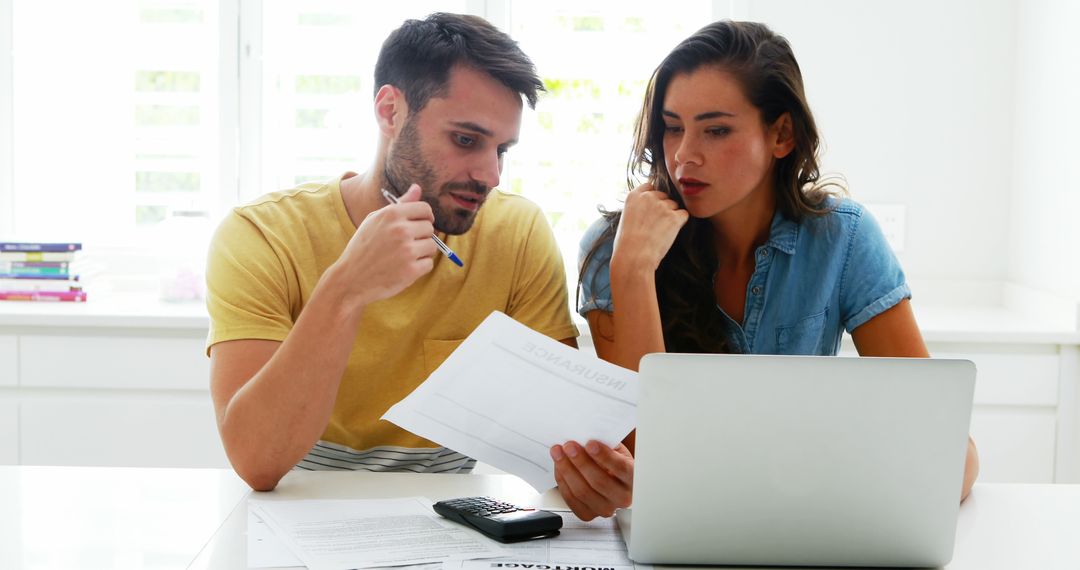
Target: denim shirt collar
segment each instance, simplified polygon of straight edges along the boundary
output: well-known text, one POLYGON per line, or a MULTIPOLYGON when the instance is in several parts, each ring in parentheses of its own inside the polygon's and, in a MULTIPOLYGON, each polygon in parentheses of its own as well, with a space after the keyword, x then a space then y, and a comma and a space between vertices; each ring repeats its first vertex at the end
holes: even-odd
POLYGON ((765 245, 767 247, 771 247, 789 255, 795 254, 796 250, 796 246, 799 230, 799 224, 783 215, 780 209, 777 207, 770 227, 769 238, 765 245))

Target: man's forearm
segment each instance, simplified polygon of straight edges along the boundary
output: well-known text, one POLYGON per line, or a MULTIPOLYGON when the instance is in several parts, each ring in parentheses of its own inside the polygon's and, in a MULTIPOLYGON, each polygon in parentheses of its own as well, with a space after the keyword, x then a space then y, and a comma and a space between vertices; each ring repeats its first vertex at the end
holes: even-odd
POLYGON ((327 271, 288 336, 265 365, 232 397, 225 409, 220 426, 223 442, 231 462, 240 476, 257 490, 270 490, 310 449, 323 433, 331 415, 338 390, 353 346, 362 309, 362 305, 346 303, 331 271, 327 271))

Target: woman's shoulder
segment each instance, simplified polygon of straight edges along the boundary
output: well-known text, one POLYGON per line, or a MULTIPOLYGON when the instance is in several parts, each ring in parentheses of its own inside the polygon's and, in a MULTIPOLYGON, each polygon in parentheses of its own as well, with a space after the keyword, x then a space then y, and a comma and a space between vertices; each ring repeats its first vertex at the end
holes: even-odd
POLYGON ((580 251, 583 256, 594 250, 598 253, 609 257, 613 246, 615 224, 617 223, 611 215, 605 214, 588 226, 581 238, 580 243, 580 251))
POLYGON ((852 223, 860 219, 866 210, 862 204, 848 197, 831 195, 824 198, 821 204, 821 209, 824 213, 820 215, 809 215, 805 217, 805 221, 811 223, 820 223, 824 221, 829 221, 845 223, 852 223))
POLYGON ((849 236, 856 232, 866 214, 866 208, 858 202, 847 197, 837 196, 828 196, 823 201, 821 205, 822 214, 810 214, 803 216, 799 223, 800 228, 817 237, 839 238, 843 236, 849 236))

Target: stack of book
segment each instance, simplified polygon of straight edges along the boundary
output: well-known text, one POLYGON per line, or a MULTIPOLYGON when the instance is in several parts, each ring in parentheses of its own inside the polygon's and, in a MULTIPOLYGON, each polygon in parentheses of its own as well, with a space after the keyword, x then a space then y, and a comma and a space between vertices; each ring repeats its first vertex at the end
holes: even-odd
POLYGON ((78 275, 73 269, 76 255, 81 249, 81 243, 34 243, 0 242, 0 300, 47 301, 62 301, 81 302, 87 299, 78 275))

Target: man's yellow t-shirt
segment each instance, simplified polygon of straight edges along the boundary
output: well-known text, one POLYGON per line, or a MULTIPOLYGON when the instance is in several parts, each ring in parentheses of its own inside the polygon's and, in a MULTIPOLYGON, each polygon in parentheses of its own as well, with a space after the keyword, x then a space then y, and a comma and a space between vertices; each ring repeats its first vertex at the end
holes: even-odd
MULTIPOLYGON (((436 256, 433 270, 396 296, 365 307, 330 420, 319 442, 296 467, 310 469, 346 469, 436 471, 468 471, 475 461, 379 419, 388 408, 409 394, 494 310, 499 310, 541 333, 559 340, 579 335, 570 318, 564 268, 551 229, 539 208, 524 198, 492 190, 470 230, 462 235, 440 236, 466 264, 460 268, 442 255, 436 256)), ((206 347, 225 341, 241 339, 285 340, 325 270, 336 261, 357 229, 347 214, 337 179, 325 184, 309 184, 264 196, 252 204, 235 208, 220 225, 211 245, 207 271, 210 330, 206 347)))

